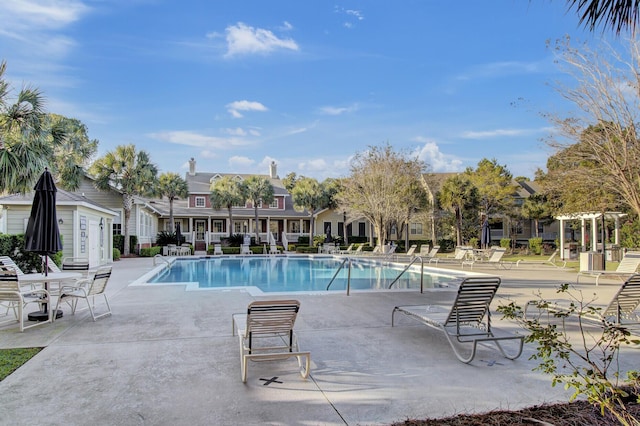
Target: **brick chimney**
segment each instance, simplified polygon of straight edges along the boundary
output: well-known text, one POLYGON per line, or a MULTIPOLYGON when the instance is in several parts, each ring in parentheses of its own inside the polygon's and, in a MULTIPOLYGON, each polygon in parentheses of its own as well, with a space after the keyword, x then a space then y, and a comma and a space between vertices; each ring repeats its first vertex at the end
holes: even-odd
POLYGON ((189 175, 194 176, 196 173, 196 162, 194 158, 192 157, 189 161, 189 175))

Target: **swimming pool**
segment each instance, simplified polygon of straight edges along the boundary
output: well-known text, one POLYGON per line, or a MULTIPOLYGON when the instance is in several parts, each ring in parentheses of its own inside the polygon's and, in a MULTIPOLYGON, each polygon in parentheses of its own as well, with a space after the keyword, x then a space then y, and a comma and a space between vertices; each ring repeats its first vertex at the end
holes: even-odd
MULTIPOLYGON (((145 280, 148 285, 187 284, 188 290, 245 288, 254 293, 307 292, 327 292, 327 287, 331 281, 330 291, 345 291, 350 280, 350 290, 365 290, 386 289, 399 276, 406 265, 362 259, 352 259, 350 271, 347 262, 341 270, 337 272, 344 259, 334 256, 223 256, 219 257, 179 258, 172 263, 154 272, 145 280)), ((425 289, 444 289, 456 286, 467 273, 456 271, 445 271, 432 268, 425 268, 423 285, 425 289)), ((419 264, 402 274, 392 288, 397 289, 420 289, 420 271, 419 264)))

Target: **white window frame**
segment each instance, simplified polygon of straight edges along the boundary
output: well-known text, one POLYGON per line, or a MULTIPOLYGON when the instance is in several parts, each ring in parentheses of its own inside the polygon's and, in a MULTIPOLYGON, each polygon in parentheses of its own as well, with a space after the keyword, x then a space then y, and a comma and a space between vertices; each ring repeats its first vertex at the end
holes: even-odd
POLYGON ((206 207, 206 202, 205 197, 201 196, 196 196, 195 199, 195 207, 206 207), (201 205, 199 204, 202 203, 201 205))

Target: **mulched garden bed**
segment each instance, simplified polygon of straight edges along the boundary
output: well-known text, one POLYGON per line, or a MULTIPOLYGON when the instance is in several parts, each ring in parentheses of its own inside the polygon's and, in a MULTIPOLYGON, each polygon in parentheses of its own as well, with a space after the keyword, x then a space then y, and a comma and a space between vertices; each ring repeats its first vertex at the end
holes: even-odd
MULTIPOLYGON (((474 415, 459 415, 451 417, 438 419, 410 420, 393 424, 393 426, 503 426, 531 426, 535 425, 572 426, 582 426, 586 425, 601 426, 619 426, 620 422, 607 412, 603 418, 598 408, 584 401, 578 401, 570 403, 542 405, 515 411, 495 411, 474 415)), ((632 403, 627 406, 629 412, 634 415, 636 419, 640 419, 640 405, 632 403)))

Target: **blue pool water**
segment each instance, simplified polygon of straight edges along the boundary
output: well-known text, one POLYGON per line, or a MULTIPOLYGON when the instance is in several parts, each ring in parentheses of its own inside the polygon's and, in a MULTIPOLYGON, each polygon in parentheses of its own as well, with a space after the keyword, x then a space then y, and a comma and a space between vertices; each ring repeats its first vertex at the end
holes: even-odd
MULTIPOLYGON (((176 284, 180 283, 197 284, 198 289, 219 288, 255 287, 265 293, 278 292, 325 291, 344 259, 335 257, 262 256, 228 257, 179 259, 149 279, 146 283, 155 284, 176 284)), ((404 265, 394 265, 388 262, 377 262, 362 260, 354 260, 351 265, 350 288, 354 290, 386 289, 401 273, 404 265)), ((444 275, 439 271, 425 268, 423 288, 446 288, 460 282, 460 275, 444 275)), ((420 273, 417 269, 406 271, 394 285, 392 289, 420 289, 420 273)), ((347 263, 336 276, 330 287, 330 291, 346 291, 349 273, 347 263)))

